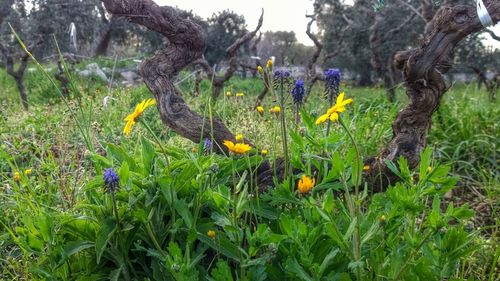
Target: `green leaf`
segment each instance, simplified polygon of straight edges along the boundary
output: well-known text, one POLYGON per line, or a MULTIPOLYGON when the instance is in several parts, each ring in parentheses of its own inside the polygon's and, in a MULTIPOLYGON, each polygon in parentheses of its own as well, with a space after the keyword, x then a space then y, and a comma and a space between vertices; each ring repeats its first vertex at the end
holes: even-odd
POLYGON ((303 268, 298 262, 295 258, 288 258, 286 262, 286 264, 285 268, 287 272, 295 274, 300 280, 309 281, 313 281, 313 279, 303 268))
POLYGON ((180 200, 176 202, 175 208, 176 210, 182 218, 186 225, 188 229, 192 228, 193 224, 193 217, 191 213, 187 203, 183 200, 180 200))
POLYGON ((67 243, 64 247, 64 252, 67 257, 69 257, 75 254, 79 253, 79 252, 92 247, 95 246, 95 243, 91 241, 81 240, 77 241, 72 241, 67 243))
POLYGON ((211 271, 211 275, 214 281, 232 281, 234 280, 229 266, 226 261, 220 259, 217 263, 215 268, 211 271))
POLYGON ((101 226, 97 235, 95 243, 96 251, 97 264, 99 264, 103 253, 105 250, 108 242, 113 235, 117 228, 115 220, 112 218, 107 218, 101 225, 101 226))
POLYGON ((156 155, 156 151, 152 145, 143 135, 141 138, 142 150, 142 159, 144 167, 149 174, 151 174, 154 172, 152 171, 154 160, 156 155))

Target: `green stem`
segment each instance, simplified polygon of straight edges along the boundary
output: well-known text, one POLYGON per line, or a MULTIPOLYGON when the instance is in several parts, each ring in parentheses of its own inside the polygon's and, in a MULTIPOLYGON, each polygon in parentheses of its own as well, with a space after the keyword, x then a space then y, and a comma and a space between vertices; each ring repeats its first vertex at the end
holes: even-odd
POLYGON ((114 193, 114 189, 112 192, 110 189, 110 192, 112 203, 113 210, 115 218, 119 232, 121 232, 121 228, 119 216, 117 208, 114 193))
MULTIPOLYGON (((353 234, 353 245, 354 255, 357 262, 361 259, 361 229, 360 225, 361 213, 361 204, 359 194, 359 188, 362 175, 360 166, 361 158, 360 150, 356 141, 354 137, 348 127, 346 126, 341 117, 339 117, 339 122, 347 133, 351 141, 355 148, 356 154, 356 159, 355 163, 356 167, 352 171, 356 173, 356 179, 354 182, 355 190, 354 211, 354 215, 356 219, 356 226, 355 230, 353 234)), ((361 281, 361 273, 359 267, 356 270, 357 279, 361 281)), ((352 205, 352 198, 351 200, 350 200, 352 205)), ((347 195, 350 197, 350 194, 347 195)))
POLYGON ((170 164, 168 156, 159 138, 158 137, 149 125, 141 118, 140 117, 140 121, 146 128, 153 137, 155 140, 155 141, 160 148, 165 157, 167 164, 169 170, 170 168, 170 164))
POLYGON ((154 245, 158 252, 160 252, 162 255, 166 255, 165 254, 163 250, 159 244, 151 228, 150 223, 151 222, 149 222, 145 224, 148 235, 152 241, 154 245))
POLYGON ((286 122, 285 109, 284 88, 284 79, 285 78, 281 77, 280 86, 280 98, 281 116, 281 120, 282 138, 284 154, 284 164, 285 168, 284 179, 288 179, 289 169, 289 165, 288 167, 289 161, 288 149, 287 138, 286 122))

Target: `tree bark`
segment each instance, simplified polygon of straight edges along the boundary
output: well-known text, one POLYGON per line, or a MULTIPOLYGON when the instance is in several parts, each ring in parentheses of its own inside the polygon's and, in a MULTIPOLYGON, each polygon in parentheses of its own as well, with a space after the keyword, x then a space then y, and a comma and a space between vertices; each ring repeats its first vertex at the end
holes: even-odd
MULTIPOLYGON (((406 93, 410 99, 408 106, 399 113, 393 125, 393 138, 387 146, 377 157, 368 159, 364 162, 371 167, 365 175, 375 191, 381 191, 398 180, 397 176, 390 171, 385 164, 384 159, 395 162, 401 157, 405 157, 408 161, 410 168, 415 168, 420 162, 420 154, 426 146, 426 137, 431 125, 432 115, 439 107, 441 99, 448 89, 443 76, 450 66, 449 58, 455 46, 467 35, 481 31, 483 28, 477 16, 475 6, 442 6, 433 19, 429 24, 433 27, 428 29, 423 45, 417 50, 401 52, 396 55, 397 65, 404 70, 406 93)), ((495 23, 500 20, 500 1, 494 0, 484 0, 485 4, 495 23)))
POLYGON ((235 141, 235 137, 224 124, 221 120, 215 117, 211 120, 192 111, 178 94, 172 80, 185 67, 197 59, 202 57, 205 47, 205 39, 201 28, 192 21, 180 18, 174 8, 166 6, 160 7, 151 0, 102 0, 107 10, 114 15, 127 17, 130 21, 144 26, 161 34, 167 38, 169 43, 161 50, 156 53, 152 58, 144 60, 139 66, 139 72, 145 83, 156 98, 158 108, 162 121, 174 131, 180 135, 197 143, 206 138, 214 140, 214 150, 218 152, 227 152, 227 148, 222 145, 223 140, 235 141))

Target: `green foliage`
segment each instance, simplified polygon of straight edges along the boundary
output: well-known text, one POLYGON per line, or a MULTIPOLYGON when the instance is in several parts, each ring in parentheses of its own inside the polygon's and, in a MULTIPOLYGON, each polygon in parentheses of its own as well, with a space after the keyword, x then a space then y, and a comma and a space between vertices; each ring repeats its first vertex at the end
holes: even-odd
MULTIPOLYGON (((484 280, 495 275, 495 238, 486 244, 477 230, 470 230, 470 223, 475 214, 468 205, 456 205, 447 201, 444 195, 469 178, 458 177, 463 170, 477 177, 475 170, 470 170, 461 162, 470 161, 488 177, 487 183, 495 183, 495 139, 489 139, 489 143, 470 141, 458 147, 459 142, 495 134, 495 104, 486 104, 481 92, 468 93, 472 88, 455 88, 443 105, 431 134, 431 143, 436 144, 435 156, 429 147, 422 153, 420 166, 411 171, 404 159, 387 164, 402 180, 384 193, 370 194, 370 186, 361 185, 355 193, 356 152, 346 130, 336 123, 327 138, 323 127, 315 126, 314 121, 325 109, 319 97, 312 97, 301 111, 302 124, 290 123, 290 161, 294 168, 316 178, 316 185, 310 194, 300 194, 296 188, 300 175, 292 177, 261 194, 256 184, 256 166, 264 160, 273 161, 281 152, 278 118, 266 112, 277 100, 265 100, 266 113, 262 116, 244 106, 254 99, 260 89, 255 80, 234 80, 229 91, 246 93, 244 97, 224 97, 213 108, 215 114, 221 116, 233 130, 255 140, 256 147, 269 149, 269 156, 253 155, 226 157, 203 152, 203 144, 192 145, 165 129, 153 109, 140 118, 150 126, 151 131, 137 123, 130 137, 122 136, 123 119, 136 103, 150 96, 144 87, 107 93, 82 90, 81 102, 69 106, 82 105, 80 121, 85 125, 94 150, 88 148, 75 126, 74 118, 62 103, 34 105, 31 112, 17 114, 16 92, 8 92, 0 123, 1 133, 0 161, 2 188, 0 192, 0 279, 11 280, 15 277, 32 280, 299 280, 465 280, 469 277, 484 280), (113 192, 104 189, 103 170, 111 167, 118 173, 120 188, 113 192), (100 99, 109 94, 116 98, 105 108, 101 106, 100 99), (12 178, 15 171, 21 171, 21 179, 17 181, 12 178), (444 153, 450 149, 461 149, 456 153, 444 153), (32 167, 32 174, 22 173, 32 167)), ((346 93, 356 101, 341 117, 363 155, 374 155, 390 136, 390 123, 403 102, 388 106, 383 101, 383 89, 347 89, 346 93)), ((196 111, 206 112, 205 102, 210 93, 207 89, 200 98, 187 100, 196 111)), ((478 177, 473 182, 479 189, 483 179, 478 177)))

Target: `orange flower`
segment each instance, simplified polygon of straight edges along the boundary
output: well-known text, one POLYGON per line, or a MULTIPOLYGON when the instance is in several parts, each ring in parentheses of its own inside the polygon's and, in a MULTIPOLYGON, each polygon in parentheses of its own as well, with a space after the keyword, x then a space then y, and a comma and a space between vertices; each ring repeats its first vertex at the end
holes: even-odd
POLYGON ((315 179, 313 178, 308 177, 307 175, 303 175, 301 179, 299 180, 298 185, 298 189, 301 194, 306 194, 310 192, 315 185, 315 179))

